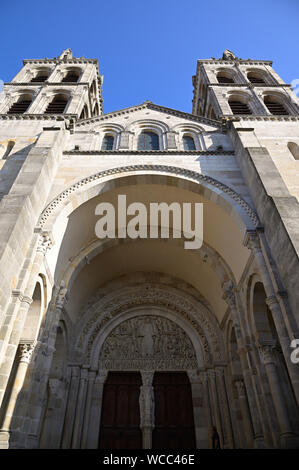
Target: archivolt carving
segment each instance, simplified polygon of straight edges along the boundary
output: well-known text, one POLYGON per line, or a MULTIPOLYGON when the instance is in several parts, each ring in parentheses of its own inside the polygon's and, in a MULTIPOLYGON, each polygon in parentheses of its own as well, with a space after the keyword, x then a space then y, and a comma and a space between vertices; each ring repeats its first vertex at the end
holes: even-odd
POLYGON ((76 346, 77 350, 86 350, 88 361, 90 358, 92 348, 95 340, 100 332, 106 324, 118 315, 133 308, 140 306, 162 306, 176 313, 182 318, 196 331, 199 336, 202 347, 205 364, 211 364, 214 360, 219 361, 223 361, 224 353, 221 344, 217 329, 217 324, 213 322, 207 313, 202 311, 186 298, 177 294, 173 291, 166 291, 152 285, 149 285, 130 289, 127 289, 117 296, 108 296, 96 303, 96 309, 94 313, 81 330, 76 346))
POLYGON ((39 219, 38 227, 42 228, 45 224, 48 218, 59 204, 71 194, 92 182, 108 176, 119 175, 126 173, 140 171, 145 171, 164 172, 188 178, 198 183, 207 183, 220 190, 234 200, 247 215, 256 227, 259 223, 257 216, 248 204, 233 190, 224 184, 209 176, 200 174, 194 171, 176 167, 164 165, 132 165, 129 166, 113 168, 102 171, 83 179, 69 187, 57 196, 44 210, 39 219))
POLYGON ((136 317, 125 321, 119 325, 113 330, 105 341, 102 348, 100 358, 100 369, 113 370, 179 370, 198 367, 195 352, 192 343, 186 334, 178 325, 166 318, 151 315, 136 317))

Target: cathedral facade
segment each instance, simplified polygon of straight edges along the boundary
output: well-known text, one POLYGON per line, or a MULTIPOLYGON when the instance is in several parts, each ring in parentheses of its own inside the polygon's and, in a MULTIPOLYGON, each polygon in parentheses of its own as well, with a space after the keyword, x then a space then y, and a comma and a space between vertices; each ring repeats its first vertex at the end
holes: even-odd
MULTIPOLYGON (((194 89, 192 114, 145 102, 139 105, 106 114, 102 110, 102 82, 97 59, 75 58, 69 48, 58 57, 23 61, 23 69, 4 87, 0 113, 0 447, 68 449, 117 448, 174 449, 211 448, 213 427, 217 429, 222 448, 299 448, 299 367, 294 348, 299 342, 299 234, 299 102, 291 87, 274 72, 271 61, 239 59, 227 49, 221 59, 199 60, 193 82, 194 89), (203 240, 200 248, 186 249, 182 235, 163 236, 163 217, 157 220, 158 237, 143 236, 127 237, 119 229, 118 236, 96 237, 97 206, 104 202, 116 207, 119 196, 124 194, 128 204, 172 204, 201 203, 203 208, 203 240)), ((115 221, 116 228, 124 228, 121 214, 115 221)), ((170 229, 176 223, 169 213, 170 229)))

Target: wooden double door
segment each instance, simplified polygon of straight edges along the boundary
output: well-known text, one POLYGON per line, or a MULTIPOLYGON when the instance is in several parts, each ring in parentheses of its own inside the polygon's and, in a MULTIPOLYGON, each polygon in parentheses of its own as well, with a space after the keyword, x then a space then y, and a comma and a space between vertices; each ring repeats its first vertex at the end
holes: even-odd
MULTIPOLYGON (((187 449, 196 448, 191 387, 187 374, 179 372, 156 372, 153 381, 155 404, 155 425, 152 437, 152 448, 157 449, 187 449)), ((142 448, 142 432, 140 428, 140 415, 139 398, 142 382, 140 373, 132 372, 125 373, 121 372, 109 372, 104 388, 101 419, 99 447, 109 449, 137 449, 142 448)))

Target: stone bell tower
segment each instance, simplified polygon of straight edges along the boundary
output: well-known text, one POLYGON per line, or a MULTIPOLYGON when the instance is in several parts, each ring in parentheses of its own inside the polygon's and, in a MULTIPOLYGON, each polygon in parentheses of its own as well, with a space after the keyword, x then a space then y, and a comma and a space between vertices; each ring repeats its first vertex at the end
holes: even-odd
POLYGON ((242 115, 263 115, 290 116, 299 114, 298 100, 290 85, 285 83, 272 68, 272 62, 267 60, 242 59, 237 57, 230 50, 225 50, 221 59, 198 60, 196 74, 193 78, 194 91, 193 106, 193 114, 199 115, 214 119, 225 116, 242 115))
POLYGON ((11 82, 5 83, 3 88, 4 98, 0 105, 0 114, 15 115, 27 114, 36 115, 61 115, 68 116, 74 119, 84 119, 102 114, 102 94, 101 90, 102 78, 99 73, 98 59, 75 58, 71 50, 67 49, 62 52, 60 56, 52 59, 32 59, 23 61, 24 66, 11 82))

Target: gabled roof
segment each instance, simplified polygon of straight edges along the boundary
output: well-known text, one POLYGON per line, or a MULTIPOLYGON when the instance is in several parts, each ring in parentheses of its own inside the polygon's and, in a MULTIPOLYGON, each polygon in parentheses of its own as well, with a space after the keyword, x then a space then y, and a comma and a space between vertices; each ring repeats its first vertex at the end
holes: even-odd
POLYGON ((151 109, 163 113, 185 119, 190 120, 214 126, 215 127, 222 127, 223 124, 222 121, 218 120, 209 119, 204 117, 185 112, 162 106, 155 104, 150 101, 146 101, 141 104, 127 108, 115 111, 105 114, 99 116, 77 121, 76 127, 83 126, 94 123, 103 121, 115 117, 134 112, 144 109, 151 109))

